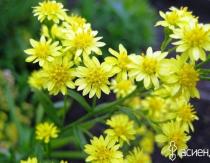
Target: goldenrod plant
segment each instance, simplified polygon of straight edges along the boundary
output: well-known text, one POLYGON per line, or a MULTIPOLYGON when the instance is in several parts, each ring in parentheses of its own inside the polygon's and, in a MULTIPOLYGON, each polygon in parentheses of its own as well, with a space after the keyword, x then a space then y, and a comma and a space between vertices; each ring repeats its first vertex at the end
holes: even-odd
POLYGON ((32 147, 32 151, 27 151, 25 155, 20 157, 21 163, 42 163, 46 161, 67 163, 67 160, 82 159, 87 162, 98 163, 148 163, 152 162, 151 154, 153 153, 155 142, 160 149, 163 156, 170 157, 170 145, 172 141, 176 147, 175 153, 181 158, 181 152, 188 148, 188 143, 194 130, 193 124, 198 118, 195 107, 189 102, 193 98, 201 98, 197 85, 200 80, 210 80, 209 74, 210 70, 202 68, 204 64, 209 62, 210 58, 207 54, 210 50, 210 25, 199 23, 199 19, 190 12, 186 7, 178 8, 172 7, 165 13, 160 11, 161 20, 157 22, 155 26, 161 26, 164 30, 164 39, 160 48, 156 50, 150 46, 139 54, 131 53, 126 49, 126 45, 120 44, 118 50, 111 47, 106 47, 102 36, 83 18, 68 11, 62 4, 55 1, 45 0, 33 8, 33 13, 41 24, 40 39, 30 39, 31 47, 25 50, 27 57, 25 61, 40 67, 29 76, 28 82, 34 92, 44 105, 43 113, 34 130, 32 138, 40 146, 32 147), (73 100, 80 104, 87 113, 74 121, 64 122, 66 116, 72 110, 68 110, 73 100), (56 104, 46 95, 62 97, 61 107, 56 107, 56 104), (93 134, 91 129, 98 123, 102 124, 104 131, 93 134), (111 101, 103 103, 104 94, 108 95, 114 94, 116 98, 111 101), (102 57, 102 48, 107 50, 107 57, 102 57), (74 148, 64 150, 66 145, 70 145, 74 148))

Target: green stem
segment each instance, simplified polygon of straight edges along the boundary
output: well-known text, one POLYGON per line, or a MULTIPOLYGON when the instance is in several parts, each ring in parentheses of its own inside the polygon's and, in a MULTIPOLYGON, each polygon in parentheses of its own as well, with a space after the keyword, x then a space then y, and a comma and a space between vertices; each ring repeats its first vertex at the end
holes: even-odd
POLYGON ((46 154, 47 158, 50 158, 51 154, 51 147, 50 143, 46 143, 48 144, 44 144, 44 150, 46 154))
POLYGON ((167 28, 165 28, 164 31, 164 40, 161 45, 161 51, 163 52, 167 47, 171 41, 173 39, 170 38, 171 30, 167 28))
POLYGON ((169 54, 176 49, 176 47, 172 47, 174 48, 171 48, 166 51, 168 51, 168 55, 169 54))
POLYGON ((51 157, 56 158, 65 159, 63 158, 70 159, 84 159, 86 157, 84 153, 80 151, 55 151, 54 153, 53 151, 51 157))
POLYGON ((62 133, 69 130, 74 126, 93 116, 98 116, 102 114, 104 114, 113 110, 116 110, 115 106, 116 106, 122 103, 127 99, 133 96, 137 93, 138 90, 139 92, 138 88, 130 94, 125 97, 120 99, 116 101, 103 104, 100 105, 96 107, 95 108, 93 111, 88 113, 79 119, 66 126, 63 128, 63 132, 62 133))
POLYGON ((137 114, 141 116, 143 120, 144 119, 146 123, 146 124, 152 128, 153 130, 154 128, 154 131, 158 133, 160 130, 160 128, 152 121, 145 115, 144 114, 142 111, 138 111, 137 114))
POLYGON ((58 148, 70 143, 70 142, 74 142, 75 140, 73 136, 69 136, 67 137, 63 137, 62 139, 62 137, 58 139, 52 140, 51 143, 51 148, 53 149, 58 148))
POLYGON ((68 96, 64 96, 64 103, 62 115, 62 124, 64 124, 66 113, 67 113, 69 108, 68 107, 68 96))
POLYGON ((97 97, 96 94, 93 98, 92 105, 93 110, 96 106, 97 101, 97 97))

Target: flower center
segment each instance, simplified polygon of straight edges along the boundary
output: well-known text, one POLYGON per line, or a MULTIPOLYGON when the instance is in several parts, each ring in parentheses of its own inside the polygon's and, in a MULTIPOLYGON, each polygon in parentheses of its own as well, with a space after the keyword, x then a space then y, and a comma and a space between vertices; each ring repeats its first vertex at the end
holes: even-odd
POLYGON ((119 67, 122 69, 127 69, 128 64, 131 62, 127 55, 128 54, 122 53, 118 55, 120 56, 118 58, 119 62, 119 67))
POLYGON ((87 82, 93 86, 91 87, 99 87, 106 84, 108 82, 108 78, 106 74, 102 68, 98 67, 90 69, 89 74, 88 72, 86 79, 87 77, 87 82))
POLYGON ((121 135, 125 135, 126 131, 125 133, 125 126, 121 127, 123 126, 115 126, 114 129, 115 132, 118 137, 123 136, 121 135))
POLYGON ((199 77, 198 72, 193 68, 194 67, 188 64, 187 64, 185 65, 184 65, 180 72, 179 77, 180 84, 185 87, 191 88, 196 86, 197 82, 199 81, 199 77))
POLYGON ((183 138, 186 136, 182 133, 180 132, 176 132, 172 134, 170 140, 174 142, 175 142, 176 147, 179 149, 183 143, 183 138))
POLYGON ((176 25, 178 21, 180 18, 179 13, 178 15, 177 11, 173 11, 170 13, 166 14, 166 18, 165 18, 168 23, 172 25, 176 25))
POLYGON ((129 80, 122 80, 124 81, 120 81, 117 85, 117 88, 120 90, 127 90, 132 86, 132 82, 129 80))
POLYGON ((92 42, 93 42, 93 38, 91 34, 89 32, 85 33, 83 32, 78 34, 77 34, 75 38, 74 43, 75 47, 77 47, 79 49, 84 49, 91 46, 92 42))
POLYGON ((57 13, 59 13, 57 12, 61 9, 60 5, 59 5, 55 3, 48 2, 46 3, 42 6, 42 11, 47 15, 51 15, 57 13))
POLYGON ((37 57, 41 58, 45 58, 50 55, 50 49, 48 45, 46 44, 40 44, 36 47, 35 52, 37 56, 37 57))
POLYGON ((181 117, 183 121, 187 122, 191 122, 193 119, 193 112, 191 110, 190 106, 184 106, 183 109, 182 107, 178 113, 179 117, 181 117))
POLYGON ((206 39, 208 34, 207 33, 202 27, 196 26, 194 28, 189 31, 189 29, 186 29, 185 33, 184 31, 185 35, 185 39, 188 44, 192 47, 198 47, 202 46, 206 39))
POLYGON ((111 151, 105 146, 102 146, 98 147, 98 149, 96 151, 98 157, 96 158, 99 158, 100 162, 101 161, 109 160, 111 157, 111 151))
POLYGON ((58 85, 65 85, 66 81, 68 81, 70 78, 69 74, 68 69, 62 66, 63 65, 58 65, 51 73, 51 79, 55 81, 58 85))
POLYGON ((155 74, 156 73, 157 65, 157 60, 153 58, 149 57, 146 57, 143 59, 142 66, 143 71, 150 75, 155 74))
POLYGON ((149 107, 152 111, 157 112, 159 112, 163 107, 164 101, 160 99, 153 98, 149 100, 149 107))

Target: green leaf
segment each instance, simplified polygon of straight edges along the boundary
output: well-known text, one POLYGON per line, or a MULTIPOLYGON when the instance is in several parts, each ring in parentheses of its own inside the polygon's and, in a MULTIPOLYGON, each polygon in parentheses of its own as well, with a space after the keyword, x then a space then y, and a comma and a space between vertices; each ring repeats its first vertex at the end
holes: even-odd
POLYGON ((51 148, 53 149, 61 147, 67 144, 70 144, 70 142, 74 142, 75 140, 73 136, 70 136, 66 137, 60 137, 57 139, 52 140, 51 143, 51 148))
POLYGON ((35 90, 35 95, 38 100, 42 105, 44 107, 44 111, 45 111, 47 115, 48 113, 49 118, 58 125, 61 123, 57 115, 56 109, 55 108, 51 100, 44 92, 37 90, 35 90))
POLYGON ((75 138, 81 149, 84 149, 84 145, 87 144, 87 141, 82 131, 78 126, 74 126, 73 131, 75 138))
POLYGON ((58 158, 62 159, 66 158, 73 159, 84 159, 86 157, 84 153, 85 152, 79 151, 54 151, 56 152, 52 152, 51 155, 52 158, 58 158))
POLYGON ((69 90, 69 91, 68 95, 78 102, 85 110, 89 112, 93 110, 92 109, 91 107, 87 102, 83 96, 82 96, 78 93, 72 90, 69 90))

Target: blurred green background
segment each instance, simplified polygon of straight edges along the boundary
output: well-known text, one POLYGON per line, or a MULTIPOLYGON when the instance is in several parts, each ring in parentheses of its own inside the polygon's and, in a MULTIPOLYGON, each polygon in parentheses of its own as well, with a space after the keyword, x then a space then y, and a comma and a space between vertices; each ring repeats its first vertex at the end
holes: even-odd
MULTIPOLYGON (((0 0, 0 134, 0 161, 15 162, 24 155, 27 155, 26 151, 30 152, 31 145, 30 142, 33 130, 29 127, 35 123, 38 120, 32 117, 38 112, 42 112, 41 106, 31 102, 32 95, 31 94, 27 82, 28 76, 32 70, 37 68, 29 64, 25 63, 25 55, 23 50, 29 47, 29 39, 32 38, 39 39, 40 25, 37 19, 32 15, 32 7, 37 5, 40 0, 0 0), (18 157, 14 156, 17 151, 18 157), (9 129, 5 127, 10 125, 9 129)), ((155 36, 154 25, 157 16, 153 8, 149 5, 148 0, 64 0, 56 0, 64 3, 65 7, 69 9, 70 13, 78 14, 87 19, 87 21, 91 23, 93 28, 94 29, 99 31, 99 36, 103 36, 103 40, 107 46, 103 49, 106 56, 108 47, 118 49, 118 44, 121 43, 125 45, 129 52, 138 52, 146 47, 154 45, 154 40, 155 36)), ((37 151, 39 150, 37 146, 37 151)))

